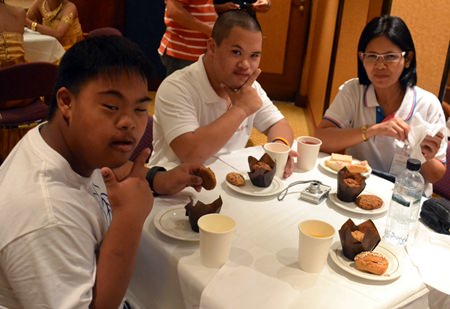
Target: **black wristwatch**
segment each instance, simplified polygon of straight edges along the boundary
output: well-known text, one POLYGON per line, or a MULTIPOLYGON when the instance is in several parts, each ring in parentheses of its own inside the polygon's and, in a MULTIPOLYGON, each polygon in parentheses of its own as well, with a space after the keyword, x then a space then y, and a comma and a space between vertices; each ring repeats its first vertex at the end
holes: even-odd
POLYGON ((154 189, 153 184, 155 176, 158 172, 163 172, 167 171, 164 167, 156 166, 150 168, 146 175, 146 179, 148 183, 150 188, 153 192, 153 193, 156 197, 158 194, 154 189))

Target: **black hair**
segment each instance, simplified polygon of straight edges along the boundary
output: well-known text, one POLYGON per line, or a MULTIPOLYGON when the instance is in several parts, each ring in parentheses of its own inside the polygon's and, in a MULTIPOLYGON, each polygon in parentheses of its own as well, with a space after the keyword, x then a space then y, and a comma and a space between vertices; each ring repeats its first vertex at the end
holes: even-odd
POLYGON ((151 66, 146 56, 136 44, 121 36, 98 36, 82 40, 71 47, 64 55, 61 60, 57 77, 53 90, 49 106, 49 120, 53 117, 57 109, 56 92, 62 87, 67 87, 73 94, 78 94, 84 84, 102 75, 111 77, 126 73, 132 73, 139 74, 145 81, 149 81, 151 70, 151 66))
MULTIPOLYGON (((372 39, 383 36, 390 40, 394 44, 398 46, 401 50, 406 52, 405 57, 408 57, 408 52, 413 52, 414 54, 412 59, 408 68, 405 67, 400 77, 400 83, 402 87, 413 86, 417 84, 416 61, 416 53, 414 43, 410 32, 406 24, 400 17, 384 15, 373 19, 366 25, 361 34, 358 45, 358 52, 365 52, 366 47, 372 39)), ((362 61, 358 56, 358 76, 360 84, 367 85, 371 83, 364 68, 362 61)))
POLYGON ((224 39, 228 37, 229 34, 233 27, 238 27, 242 28, 246 30, 257 32, 262 32, 261 26, 257 20, 253 17, 245 10, 231 10, 223 13, 219 15, 214 25, 212 32, 212 37, 218 46, 220 45, 224 39))

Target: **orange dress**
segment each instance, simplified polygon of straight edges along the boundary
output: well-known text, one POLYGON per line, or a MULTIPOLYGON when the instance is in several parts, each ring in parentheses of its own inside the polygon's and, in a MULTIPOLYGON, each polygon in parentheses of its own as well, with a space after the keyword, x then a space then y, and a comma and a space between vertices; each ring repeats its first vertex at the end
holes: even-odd
POLYGON ((14 32, 2 32, 0 35, 0 67, 3 67, 19 63, 25 62, 24 53, 24 47, 23 34, 14 32))
POLYGON ((78 17, 74 18, 72 13, 65 16, 61 16, 62 3, 54 10, 50 11, 46 9, 46 1, 44 0, 42 3, 40 10, 42 17, 43 17, 42 22, 43 25, 48 26, 54 29, 57 29, 60 23, 63 22, 68 24, 69 28, 63 37, 59 41, 67 51, 73 44, 83 39, 83 34, 81 26, 78 17))

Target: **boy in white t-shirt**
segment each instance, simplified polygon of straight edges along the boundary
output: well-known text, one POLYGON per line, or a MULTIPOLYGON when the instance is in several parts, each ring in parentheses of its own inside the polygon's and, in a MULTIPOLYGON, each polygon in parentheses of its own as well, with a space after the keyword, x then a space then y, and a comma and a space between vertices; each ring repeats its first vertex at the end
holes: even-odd
POLYGON ((147 110, 150 100, 147 88, 149 66, 146 57, 138 47, 123 37, 103 36, 87 39, 74 45, 63 57, 50 105, 49 120, 28 132, 12 151, 0 168, 0 308, 89 308, 118 308, 125 294, 132 271, 144 221, 152 208, 153 198, 149 183, 154 192, 165 194, 174 193, 189 185, 198 187, 202 179, 193 175, 199 168, 194 165, 184 165, 168 172, 160 172, 158 167, 147 170, 143 164, 150 151, 145 149, 133 163, 128 160, 144 131, 148 119, 147 110))

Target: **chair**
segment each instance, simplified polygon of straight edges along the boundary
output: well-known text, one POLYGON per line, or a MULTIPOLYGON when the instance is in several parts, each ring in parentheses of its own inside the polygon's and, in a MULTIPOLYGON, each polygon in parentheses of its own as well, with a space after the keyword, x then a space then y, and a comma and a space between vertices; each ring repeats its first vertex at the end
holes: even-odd
MULTIPOLYGON (((153 133, 153 117, 149 115, 146 128, 142 137, 132 154, 130 158, 131 161, 135 161, 135 160, 142 150, 146 148, 150 148, 151 151, 152 149, 153 133)), ((149 156, 146 161, 148 161, 150 154, 149 156)))
POLYGON ((44 101, 50 97, 56 78, 58 67, 54 63, 40 62, 29 62, 10 66, 0 69, 0 132, 2 144, 0 150, 0 164, 18 141, 29 129, 47 118, 48 110, 48 106, 44 101))
POLYGON ((450 142, 449 140, 447 147, 447 164, 446 171, 443 177, 437 182, 433 184, 433 189, 434 193, 438 194, 443 197, 444 197, 448 200, 450 200, 450 142))
POLYGON ((103 28, 98 28, 90 31, 90 32, 87 33, 87 38, 98 36, 114 36, 114 35, 118 36, 122 36, 122 32, 117 29, 112 27, 101 27, 103 28))

